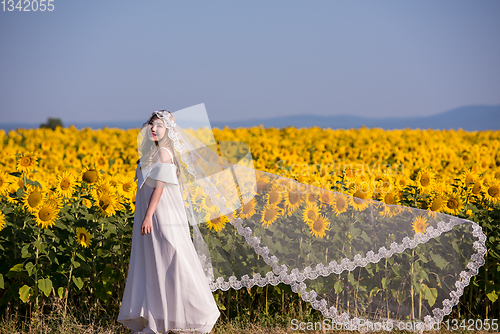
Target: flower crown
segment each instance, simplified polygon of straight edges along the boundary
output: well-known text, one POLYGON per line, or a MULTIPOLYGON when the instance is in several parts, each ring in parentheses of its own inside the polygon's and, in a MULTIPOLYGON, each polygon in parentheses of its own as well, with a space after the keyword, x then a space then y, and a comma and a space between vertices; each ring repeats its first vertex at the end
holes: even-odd
POLYGON ((175 126, 175 119, 171 112, 166 110, 158 110, 153 112, 151 118, 150 116, 150 120, 155 116, 163 120, 166 124, 171 126, 175 126))

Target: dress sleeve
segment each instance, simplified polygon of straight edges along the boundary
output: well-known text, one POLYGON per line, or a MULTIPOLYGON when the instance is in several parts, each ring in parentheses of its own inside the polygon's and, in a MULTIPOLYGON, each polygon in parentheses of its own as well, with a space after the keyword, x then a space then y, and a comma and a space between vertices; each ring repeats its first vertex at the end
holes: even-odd
POLYGON ((152 187, 156 188, 160 188, 164 187, 167 183, 170 184, 178 185, 178 180, 176 174, 176 167, 174 164, 164 163, 154 163, 147 170, 143 171, 143 181, 140 187, 141 187, 145 184, 152 187))
POLYGON ((157 162, 153 163, 150 167, 142 171, 143 175, 142 182, 139 187, 142 187, 144 183, 151 187, 158 188, 163 188, 167 184, 178 185, 178 181, 176 173, 177 166, 175 164, 171 163, 172 159, 172 155, 170 151, 166 148, 161 148, 157 157, 157 162))

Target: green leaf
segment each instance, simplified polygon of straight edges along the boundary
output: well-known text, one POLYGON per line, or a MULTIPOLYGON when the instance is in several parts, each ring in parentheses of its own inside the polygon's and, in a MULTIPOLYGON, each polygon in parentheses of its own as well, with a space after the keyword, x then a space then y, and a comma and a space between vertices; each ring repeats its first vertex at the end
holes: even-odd
POLYGON ((394 265, 392 266, 391 267, 392 271, 398 276, 401 276, 401 272, 400 268, 401 269, 399 265, 394 265))
POLYGON ((94 286, 95 290, 95 293, 98 298, 104 301, 106 301, 112 293, 110 290, 106 289, 106 286, 104 285, 100 282, 96 282, 94 286))
POLYGON ((57 263, 55 264, 59 265, 59 262, 56 256, 55 252, 53 252, 52 250, 48 252, 48 256, 50 260, 53 263, 57 263))
POLYGON ((26 183, 37 187, 42 188, 41 184, 37 181, 33 181, 29 179, 25 180, 28 182, 26 183))
POLYGON ((372 297, 372 296, 377 294, 380 290, 378 287, 374 287, 370 292, 370 297, 372 297))
POLYGON ((354 285, 356 284, 356 282, 353 274, 350 272, 348 275, 348 279, 351 284, 354 285))
POLYGON ((25 193, 23 189, 22 188, 18 188, 16 192, 16 195, 18 198, 22 198, 23 197, 25 193))
POLYGON ((61 298, 62 300, 64 293, 65 289, 63 287, 59 287, 57 291, 59 298, 61 298))
POLYGON ((390 282, 390 279, 386 279, 384 276, 384 279, 383 277, 381 281, 382 283, 382 288, 385 289, 386 289, 390 282))
POLYGON ((50 279, 46 278, 44 279, 42 279, 38 280, 38 288, 44 293, 46 297, 48 297, 52 289, 52 282, 50 279))
POLYGON ((334 285, 335 292, 336 294, 340 293, 343 289, 344 285, 341 281, 337 281, 334 285))
POLYGON ((440 269, 444 269, 448 264, 448 261, 447 261, 441 256, 437 254, 431 253, 430 255, 433 261, 440 269))
POLYGON ((44 247, 42 245, 42 241, 38 239, 38 241, 37 239, 34 243, 34 245, 36 248, 37 249, 41 252, 42 252, 44 247))
POLYGON ((31 245, 27 244, 24 246, 23 247, 21 251, 21 254, 22 258, 27 258, 31 256, 31 254, 29 250, 29 246, 31 245))
POLYGON ((500 295, 500 285, 496 284, 492 281, 487 281, 485 285, 486 295, 491 302, 496 302, 500 295))
POLYGON ((226 310, 226 308, 219 300, 219 295, 217 292, 214 296, 214 298, 219 309, 222 310, 226 310))
POLYGON ((33 271, 33 268, 36 266, 31 262, 27 262, 25 266, 25 267, 27 271, 29 276, 31 276, 33 271))
POLYGON ((30 295, 32 290, 31 287, 27 286, 28 285, 23 285, 19 290, 19 296, 21 300, 25 303, 28 301, 30 295))
POLYGON ((371 238, 367 235, 365 231, 364 230, 361 234, 361 238, 366 242, 369 243, 371 242, 371 238))
POLYGON ((498 298, 499 296, 498 291, 493 290, 488 293, 486 293, 486 295, 490 301, 494 303, 498 298))
POLYGON ((16 276, 18 272, 20 272, 24 270, 24 266, 23 263, 19 263, 15 265, 9 270, 9 271, 6 275, 8 278, 12 278, 16 276))
POLYGON ((82 288, 84 283, 83 282, 81 278, 79 277, 77 277, 73 276, 72 279, 74 283, 80 291, 82 288))
POLYGON ((72 261, 73 267, 76 268, 80 267, 81 264, 77 261, 73 260, 72 261))
POLYGON ((424 297, 428 302, 431 307, 434 305, 437 298, 438 293, 436 288, 430 288, 426 286, 428 285, 422 284, 421 287, 424 297))
POLYGON ((0 274, 0 289, 4 289, 4 279, 2 274, 0 274))
POLYGON ((373 276, 373 270, 371 264, 367 264, 367 267, 366 265, 365 270, 371 275, 369 276, 373 276))

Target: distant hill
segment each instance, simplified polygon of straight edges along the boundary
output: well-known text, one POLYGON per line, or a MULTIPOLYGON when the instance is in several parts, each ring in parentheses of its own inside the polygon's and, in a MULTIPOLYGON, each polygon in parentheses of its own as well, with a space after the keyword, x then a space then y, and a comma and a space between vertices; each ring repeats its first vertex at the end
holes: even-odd
MULTIPOLYGON (((358 128, 365 126, 369 128, 396 129, 403 129, 407 128, 416 129, 462 129, 467 131, 500 130, 500 105, 496 106, 466 106, 430 116, 416 117, 398 117, 376 118, 342 115, 323 116, 315 115, 300 115, 230 122, 211 122, 212 127, 222 128, 226 126, 230 128, 259 126, 261 124, 266 128, 272 127, 281 128, 291 126, 300 128, 317 126, 323 128, 341 129, 358 128)), ((137 128, 142 125, 143 121, 83 122, 67 123, 63 121, 64 126, 72 124, 80 129, 87 127, 95 129, 106 127, 126 129, 137 128)), ((0 129, 7 130, 21 128, 38 128, 40 124, 12 123, 10 124, 0 124, 0 129)))
POLYGON ((358 128, 365 126, 369 128, 396 129, 403 129, 407 128, 416 129, 460 129, 468 131, 493 130, 500 130, 500 105, 498 106, 468 106, 455 109, 435 115, 419 117, 397 117, 375 118, 346 115, 318 116, 320 115, 301 115, 250 120, 234 122, 211 122, 212 127, 222 128, 227 125, 229 128, 258 126, 262 123, 265 128, 272 127, 281 128, 291 126, 300 128, 317 126, 323 128, 341 129, 358 128))

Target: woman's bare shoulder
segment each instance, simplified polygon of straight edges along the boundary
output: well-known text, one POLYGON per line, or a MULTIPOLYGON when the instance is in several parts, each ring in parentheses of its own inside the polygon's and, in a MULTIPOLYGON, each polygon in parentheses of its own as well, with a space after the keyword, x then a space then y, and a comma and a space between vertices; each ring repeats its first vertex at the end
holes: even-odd
POLYGON ((160 162, 165 163, 173 163, 171 153, 169 149, 165 147, 161 147, 159 151, 159 158, 160 162))

